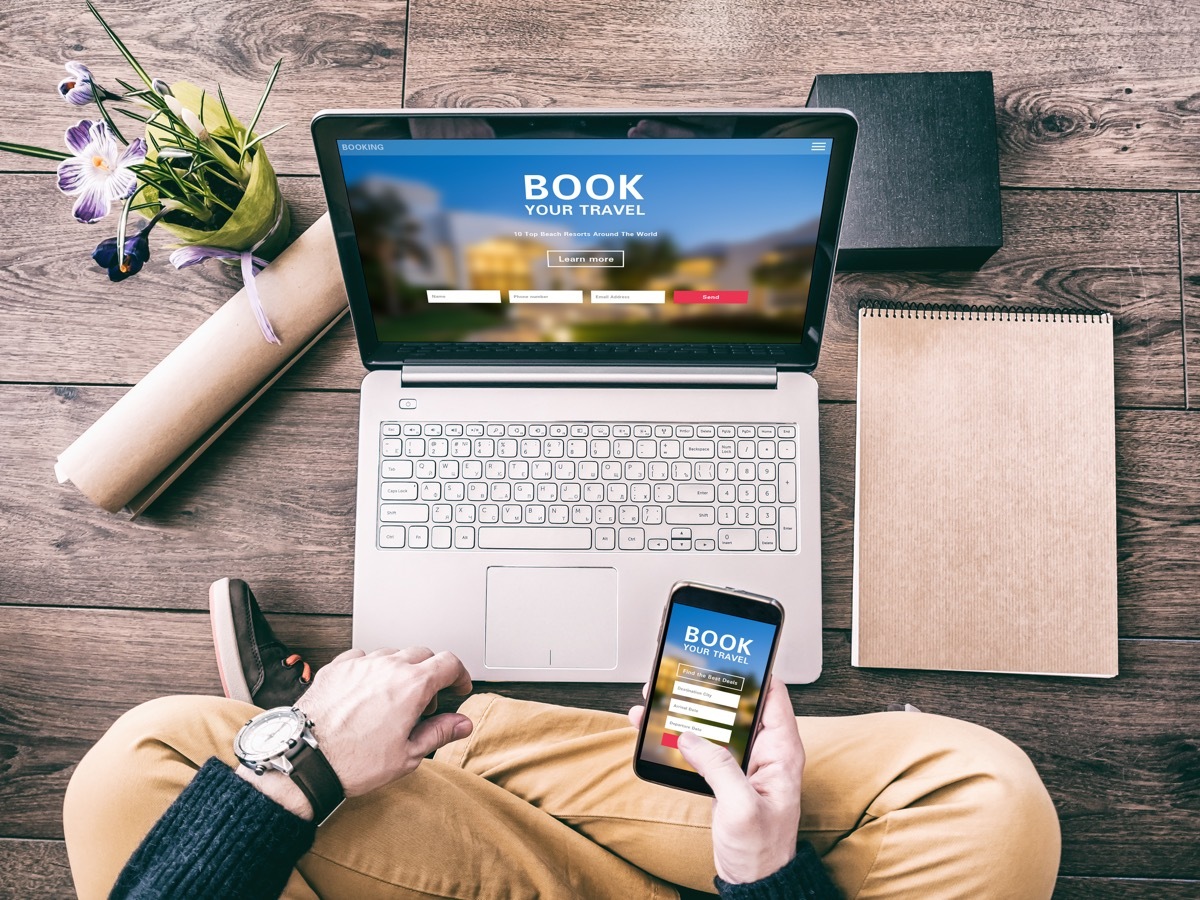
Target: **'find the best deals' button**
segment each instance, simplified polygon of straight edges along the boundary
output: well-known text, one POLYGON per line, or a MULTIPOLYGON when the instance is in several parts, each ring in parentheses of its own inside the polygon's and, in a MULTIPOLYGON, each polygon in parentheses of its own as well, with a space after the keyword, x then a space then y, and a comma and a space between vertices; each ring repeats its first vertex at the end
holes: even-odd
POLYGON ((673 294, 673 301, 678 304, 748 304, 748 290, 710 290, 706 291, 686 290, 675 290, 673 294))

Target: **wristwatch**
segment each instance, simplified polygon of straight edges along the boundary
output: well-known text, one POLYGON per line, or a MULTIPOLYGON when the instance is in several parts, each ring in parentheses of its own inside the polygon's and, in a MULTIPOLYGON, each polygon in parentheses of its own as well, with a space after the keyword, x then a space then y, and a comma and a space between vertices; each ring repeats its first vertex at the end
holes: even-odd
POLYGON ((234 752, 240 763, 262 776, 270 768, 289 776, 309 800, 314 812, 314 820, 318 825, 328 818, 345 799, 344 789, 337 775, 320 749, 313 731, 314 723, 298 708, 278 707, 263 712, 251 719, 240 729, 234 740, 234 752))

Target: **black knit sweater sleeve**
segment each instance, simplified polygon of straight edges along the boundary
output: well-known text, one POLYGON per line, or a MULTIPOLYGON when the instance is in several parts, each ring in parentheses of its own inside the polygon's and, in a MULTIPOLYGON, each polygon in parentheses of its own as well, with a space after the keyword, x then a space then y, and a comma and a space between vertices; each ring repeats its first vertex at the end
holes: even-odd
POLYGON ((149 900, 153 898, 272 898, 280 896, 294 866, 314 841, 315 825, 291 813, 239 777, 216 757, 209 759, 138 847, 120 874, 110 896, 116 900, 149 900))
POLYGON ((814 848, 806 841, 801 841, 798 846, 796 856, 786 865, 776 872, 757 882, 742 884, 730 884, 717 877, 715 883, 722 900, 842 900, 842 895, 830 878, 814 848))

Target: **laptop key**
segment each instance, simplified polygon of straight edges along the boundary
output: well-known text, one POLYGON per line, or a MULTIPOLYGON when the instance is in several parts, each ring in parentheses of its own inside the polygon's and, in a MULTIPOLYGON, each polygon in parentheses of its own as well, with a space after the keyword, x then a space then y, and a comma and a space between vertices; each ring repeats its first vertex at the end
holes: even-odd
POLYGON ((718 546, 721 551, 751 551, 757 548, 757 536, 754 528, 723 528, 718 531, 718 546))
POLYGON ((550 527, 519 527, 483 526, 478 529, 477 541, 480 549, 515 549, 538 550, 556 549, 571 550, 586 550, 591 548, 592 540, 591 528, 550 527))
POLYGON ((395 526, 381 526, 379 530, 379 546, 383 548, 403 548, 405 543, 405 531, 404 526, 397 525, 395 526))
POLYGON ((425 504, 382 503, 380 509, 380 520, 385 522, 406 523, 423 523, 429 520, 429 507, 425 504))

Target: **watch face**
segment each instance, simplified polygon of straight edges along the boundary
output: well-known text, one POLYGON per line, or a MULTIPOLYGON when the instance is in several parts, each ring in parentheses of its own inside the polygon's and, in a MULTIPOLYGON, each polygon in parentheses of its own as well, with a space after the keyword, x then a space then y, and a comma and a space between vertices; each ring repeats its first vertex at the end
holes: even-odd
POLYGON ((266 712, 253 720, 238 734, 236 750, 239 757, 244 759, 261 760, 280 755, 290 748, 290 743, 300 739, 304 722, 303 716, 288 709, 280 709, 266 712))

